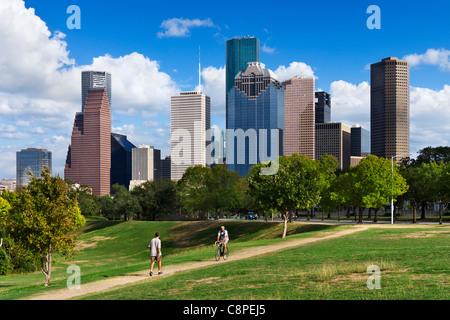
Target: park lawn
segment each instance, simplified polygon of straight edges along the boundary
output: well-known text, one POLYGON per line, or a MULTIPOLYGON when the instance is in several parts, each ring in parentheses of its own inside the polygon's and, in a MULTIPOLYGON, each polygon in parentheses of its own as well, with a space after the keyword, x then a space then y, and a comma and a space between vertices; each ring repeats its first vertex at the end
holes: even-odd
MULTIPOLYGON (((86 283, 138 271, 149 269, 149 252, 148 245, 156 231, 161 232, 162 248, 165 265, 194 261, 210 260, 214 253, 213 244, 216 239, 218 230, 222 224, 226 225, 233 243, 233 250, 250 246, 271 244, 281 240, 282 223, 243 221, 208 221, 186 222, 158 222, 136 221, 121 222, 113 221, 88 221, 87 225, 77 231, 78 236, 76 249, 77 253, 73 260, 67 260, 57 256, 53 256, 52 280, 49 287, 43 288, 44 277, 40 271, 31 273, 0 276, 0 299, 20 299, 35 294, 66 287, 66 282, 70 275, 65 272, 70 265, 80 266, 82 283, 86 283)), ((345 227, 330 225, 312 225, 293 223, 289 225, 289 238, 315 236, 323 232, 338 231, 345 227)))
POLYGON ((232 262, 232 254, 228 261, 215 266, 144 281, 134 285, 125 286, 117 290, 87 296, 82 299, 148 299, 152 300, 177 299, 249 300, 254 299, 336 299, 340 300, 351 299, 361 300, 370 299, 450 299, 449 274, 450 248, 450 226, 406 228, 396 228, 382 228, 374 227, 345 236, 297 247, 261 257, 232 262), (366 272, 369 265, 378 265, 381 270, 381 289, 368 290, 367 281, 370 275, 366 272))

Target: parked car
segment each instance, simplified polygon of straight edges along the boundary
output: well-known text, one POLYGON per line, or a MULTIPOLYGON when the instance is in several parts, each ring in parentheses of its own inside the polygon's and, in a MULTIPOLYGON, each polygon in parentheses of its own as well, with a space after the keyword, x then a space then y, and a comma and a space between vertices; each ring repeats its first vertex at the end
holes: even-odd
POLYGON ((257 219, 257 215, 253 212, 249 212, 247 213, 249 214, 245 215, 245 219, 248 220, 255 220, 257 219))

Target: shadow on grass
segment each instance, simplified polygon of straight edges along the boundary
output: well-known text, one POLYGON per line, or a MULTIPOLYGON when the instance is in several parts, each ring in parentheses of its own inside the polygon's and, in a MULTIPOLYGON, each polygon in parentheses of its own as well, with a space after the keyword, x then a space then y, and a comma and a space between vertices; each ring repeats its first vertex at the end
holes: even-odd
MULTIPOLYGON (((165 243, 165 247, 176 248, 183 248, 203 246, 212 244, 216 241, 218 232, 221 226, 224 225, 230 234, 230 240, 234 242, 280 238, 283 230, 283 223, 277 222, 262 222, 228 221, 200 221, 196 222, 182 223, 169 229, 174 236, 172 239, 167 239, 165 243)), ((296 223, 289 223, 288 226, 287 236, 310 232, 323 231, 330 231, 340 226, 334 225, 306 224, 296 223)))
POLYGON ((98 221, 87 221, 85 225, 77 230, 76 231, 77 233, 82 234, 100 230, 106 228, 117 225, 125 222, 123 221, 107 221, 102 220, 98 221))

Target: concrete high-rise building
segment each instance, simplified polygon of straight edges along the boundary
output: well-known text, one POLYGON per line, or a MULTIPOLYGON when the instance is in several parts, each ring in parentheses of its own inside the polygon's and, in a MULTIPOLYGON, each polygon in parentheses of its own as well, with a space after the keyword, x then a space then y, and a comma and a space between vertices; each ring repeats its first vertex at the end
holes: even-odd
POLYGON ((111 108, 111 74, 107 72, 101 71, 82 71, 82 112, 84 112, 85 105, 87 97, 88 91, 89 89, 102 88, 106 88, 107 92, 108 100, 110 108, 111 108))
POLYGON ((371 126, 370 130, 371 136, 371 153, 379 157, 384 157, 389 158, 393 156, 403 155, 405 157, 409 154, 410 112, 409 91, 410 93, 409 65, 407 61, 401 60, 394 57, 388 57, 377 63, 371 65, 371 126))
POLYGON ((136 146, 127 140, 127 136, 115 133, 111 133, 111 186, 115 184, 119 184, 125 186, 128 190, 130 181, 132 177, 132 151, 136 146))
POLYGON ((84 112, 76 114, 71 138, 71 144, 68 151, 64 173, 65 178, 79 184, 85 184, 91 187, 94 193, 98 195, 105 195, 110 193, 111 165, 111 115, 106 88, 99 89, 89 89, 87 97, 84 112))
POLYGON ((331 97, 329 93, 322 91, 318 91, 320 92, 315 92, 315 123, 326 123, 331 122, 331 97))
POLYGON ((294 78, 287 80, 282 83, 285 89, 284 110, 284 155, 291 155, 295 153, 304 155, 314 160, 315 158, 315 78, 294 77, 294 78))
POLYGON ((228 92, 228 124, 226 138, 226 161, 228 168, 245 177, 253 165, 275 158, 283 154, 284 110, 284 88, 271 70, 267 69, 264 64, 257 62, 249 62, 247 68, 236 75, 235 80, 235 86, 228 92))
POLYGON ((351 145, 351 131, 350 127, 344 124, 331 122, 332 123, 322 123, 316 124, 315 138, 316 142, 316 149, 315 156, 316 160, 320 160, 322 155, 327 154, 334 156, 338 159, 340 169, 345 169, 350 167, 351 145))
POLYGON ((132 179, 129 186, 130 190, 139 185, 147 181, 157 179, 161 177, 161 167, 160 150, 148 145, 141 145, 137 148, 132 149, 132 179))
MULTIPOLYGON (((249 62, 260 62, 260 40, 254 37, 238 37, 227 41, 226 44, 226 100, 229 101, 227 96, 230 90, 234 87, 236 75, 240 72, 245 70, 249 62)), ((228 128, 228 103, 226 103, 226 128, 228 128)))
POLYGON ((45 167, 52 170, 52 152, 45 149, 29 148, 27 149, 23 149, 20 151, 16 152, 16 182, 17 186, 27 186, 30 180, 30 175, 29 177, 28 172, 30 172, 35 176, 39 178, 45 167))
POLYGON ((6 188, 10 191, 15 191, 17 183, 15 182, 17 181, 16 179, 8 178, 6 179, 2 179, 1 184, 2 185, 6 186, 6 188))
POLYGON ((369 131, 365 129, 360 126, 355 126, 351 128, 351 156, 355 156, 360 157, 369 153, 370 153, 370 135, 369 131))
POLYGON ((188 167, 199 165, 206 166, 210 164, 211 155, 207 153, 207 146, 211 140, 208 134, 210 127, 210 98, 198 91, 191 91, 187 92, 181 92, 179 95, 171 97, 171 180, 180 180, 188 167))

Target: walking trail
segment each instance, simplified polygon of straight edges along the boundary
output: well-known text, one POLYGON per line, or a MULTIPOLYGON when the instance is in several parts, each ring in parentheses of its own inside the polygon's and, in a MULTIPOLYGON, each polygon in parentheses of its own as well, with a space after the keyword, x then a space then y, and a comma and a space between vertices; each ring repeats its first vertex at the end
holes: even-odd
MULTIPOLYGON (((67 288, 51 291, 44 294, 40 294, 29 297, 32 300, 63 300, 100 292, 113 289, 117 289, 117 287, 145 280, 149 280, 161 277, 156 275, 151 278, 149 276, 149 269, 141 271, 84 284, 82 284, 80 289, 69 289, 67 288)), ((357 225, 350 229, 332 233, 326 232, 322 233, 315 237, 298 239, 284 241, 276 244, 270 245, 247 248, 234 251, 232 255, 228 261, 234 261, 249 258, 274 252, 290 248, 320 241, 327 240, 351 234, 358 231, 367 229, 367 226, 357 225)), ((163 266, 164 277, 165 276, 185 271, 203 268, 221 263, 226 263, 226 261, 221 260, 218 262, 214 260, 209 260, 205 261, 173 265, 163 266)))

